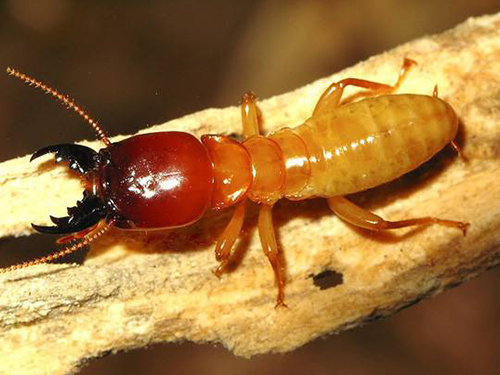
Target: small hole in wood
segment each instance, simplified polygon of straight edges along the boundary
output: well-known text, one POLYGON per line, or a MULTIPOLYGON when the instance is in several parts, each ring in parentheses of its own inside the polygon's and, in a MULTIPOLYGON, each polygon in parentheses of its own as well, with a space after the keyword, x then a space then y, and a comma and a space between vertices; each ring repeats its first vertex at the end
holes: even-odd
POLYGON ((335 271, 329 270, 325 270, 316 275, 312 275, 313 282, 315 286, 319 287, 320 290, 328 289, 336 286, 342 284, 343 280, 343 275, 335 271))

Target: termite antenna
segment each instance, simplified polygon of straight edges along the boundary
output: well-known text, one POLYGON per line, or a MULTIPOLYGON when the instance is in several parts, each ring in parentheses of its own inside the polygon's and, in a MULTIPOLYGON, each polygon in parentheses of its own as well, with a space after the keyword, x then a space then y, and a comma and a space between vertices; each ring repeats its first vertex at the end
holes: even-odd
POLYGON ((39 81, 32 78, 27 75, 12 68, 6 67, 6 72, 10 75, 20 79, 29 85, 34 86, 41 89, 46 93, 51 95, 60 101, 69 108, 72 109, 87 121, 92 127, 96 133, 98 137, 106 146, 110 146, 111 143, 98 123, 93 119, 78 105, 71 99, 67 96, 60 93, 56 90, 39 81))
POLYGON ((50 262, 54 260, 72 253, 86 246, 93 241, 100 237, 111 229, 114 225, 116 219, 111 219, 109 222, 102 224, 101 228, 97 229, 92 233, 84 237, 78 242, 61 250, 57 251, 45 256, 28 261, 16 264, 9 267, 0 269, 0 273, 7 273, 19 269, 28 267, 39 264, 46 263, 50 262))

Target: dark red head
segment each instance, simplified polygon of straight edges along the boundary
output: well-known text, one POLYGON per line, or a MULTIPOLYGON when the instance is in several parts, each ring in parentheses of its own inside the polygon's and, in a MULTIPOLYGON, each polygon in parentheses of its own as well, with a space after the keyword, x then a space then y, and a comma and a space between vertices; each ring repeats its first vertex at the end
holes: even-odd
POLYGON ((67 209, 69 216, 62 218, 51 218, 56 226, 47 227, 34 225, 35 229, 41 232, 62 234, 73 233, 88 229, 104 219, 113 219, 117 227, 127 229, 150 229, 173 228, 187 225, 199 219, 210 205, 214 180, 212 164, 206 149, 198 139, 188 133, 176 132, 162 132, 134 136, 116 143, 111 143, 106 147, 97 152, 87 147, 76 145, 64 145, 50 146, 38 151, 33 155, 32 160, 46 153, 56 152, 56 161, 68 161, 70 168, 86 176, 92 188, 84 192, 84 198, 75 207, 67 209))
POLYGON ((181 132, 163 132, 133 136, 99 151, 101 161, 98 170, 98 194, 110 209, 119 219, 115 225, 124 228, 168 228, 185 226, 199 219, 209 206, 213 188, 213 180, 212 163, 205 148, 199 140, 190 134, 181 132))

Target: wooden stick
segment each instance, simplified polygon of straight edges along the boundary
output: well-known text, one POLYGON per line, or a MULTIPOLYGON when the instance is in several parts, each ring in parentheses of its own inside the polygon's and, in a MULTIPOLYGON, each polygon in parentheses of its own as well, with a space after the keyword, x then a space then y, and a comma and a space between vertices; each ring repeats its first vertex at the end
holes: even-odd
MULTIPOLYGON (((213 253, 213 243, 228 219, 228 214, 211 215, 189 228, 145 235, 114 231, 96 242, 84 265, 40 265, 1 275, 0 316, 1 327, 0 372, 15 374, 39 374, 41 369, 50 374, 64 374, 74 371, 82 360, 107 352, 139 347, 155 342, 184 340, 220 342, 237 355, 248 357, 260 353, 289 351, 323 334, 340 331, 388 314, 475 276, 500 261, 500 179, 498 88, 500 84, 500 14, 470 20, 450 31, 408 43, 353 67, 289 93, 261 101, 259 105, 264 117, 266 131, 299 124, 310 115, 319 96, 329 83, 349 76, 391 83, 405 56, 418 61, 399 91, 431 94, 436 83, 442 97, 453 105, 462 123, 462 150, 468 161, 460 160, 453 151, 447 149, 417 171, 385 186, 352 197, 358 204, 373 210, 390 220, 429 215, 471 222, 467 236, 463 237, 460 231, 436 226, 383 234, 372 234, 353 229, 328 212, 325 201, 281 202, 275 209, 274 216, 287 267, 286 308, 274 309, 276 292, 272 271, 261 251, 255 228, 257 211, 250 209, 240 248, 247 252, 235 271, 219 279, 211 273, 217 266, 213 253), (327 269, 342 274, 342 284, 321 290, 313 279, 327 269)), ((31 234, 31 221, 42 224, 49 214, 60 215, 81 196, 81 184, 62 167, 53 167, 51 163, 29 163, 28 156, 0 163, 0 194, 1 198, 0 233, 1 237, 31 234)), ((196 134, 240 132, 239 109, 233 108, 211 109, 143 130, 147 132, 178 129, 196 134)), ((98 141, 86 143, 98 149, 98 141)))

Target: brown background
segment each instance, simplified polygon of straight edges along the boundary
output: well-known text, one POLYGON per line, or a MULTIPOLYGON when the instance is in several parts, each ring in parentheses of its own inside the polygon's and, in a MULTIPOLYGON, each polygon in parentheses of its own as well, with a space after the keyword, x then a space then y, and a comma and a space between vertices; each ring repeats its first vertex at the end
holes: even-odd
MULTIPOLYGON (((496 12, 500 7, 495 0, 411 1, 383 0, 296 1, 279 0, 146 1, 3 0, 0 4, 0 67, 13 66, 40 79, 75 98, 101 123, 110 135, 133 133, 139 129, 209 107, 222 107, 237 104, 242 93, 251 89, 264 98, 291 90, 402 43, 423 35, 443 31, 473 16, 496 12)), ((189 344, 159 345, 146 349, 106 357, 89 363, 81 374, 195 374, 255 373, 322 374, 494 374, 500 373, 500 300, 497 289, 500 273, 497 268, 462 286, 386 319, 352 331, 318 340, 288 354, 259 356, 250 360, 237 358, 219 346, 189 344)), ((46 145, 92 138, 93 133, 81 120, 52 100, 4 75, 0 77, 0 161, 30 153, 46 145)), ((53 248, 53 239, 41 235, 22 239, 4 239, 0 241, 1 263, 9 264, 29 256, 35 249, 47 252, 53 248)))

